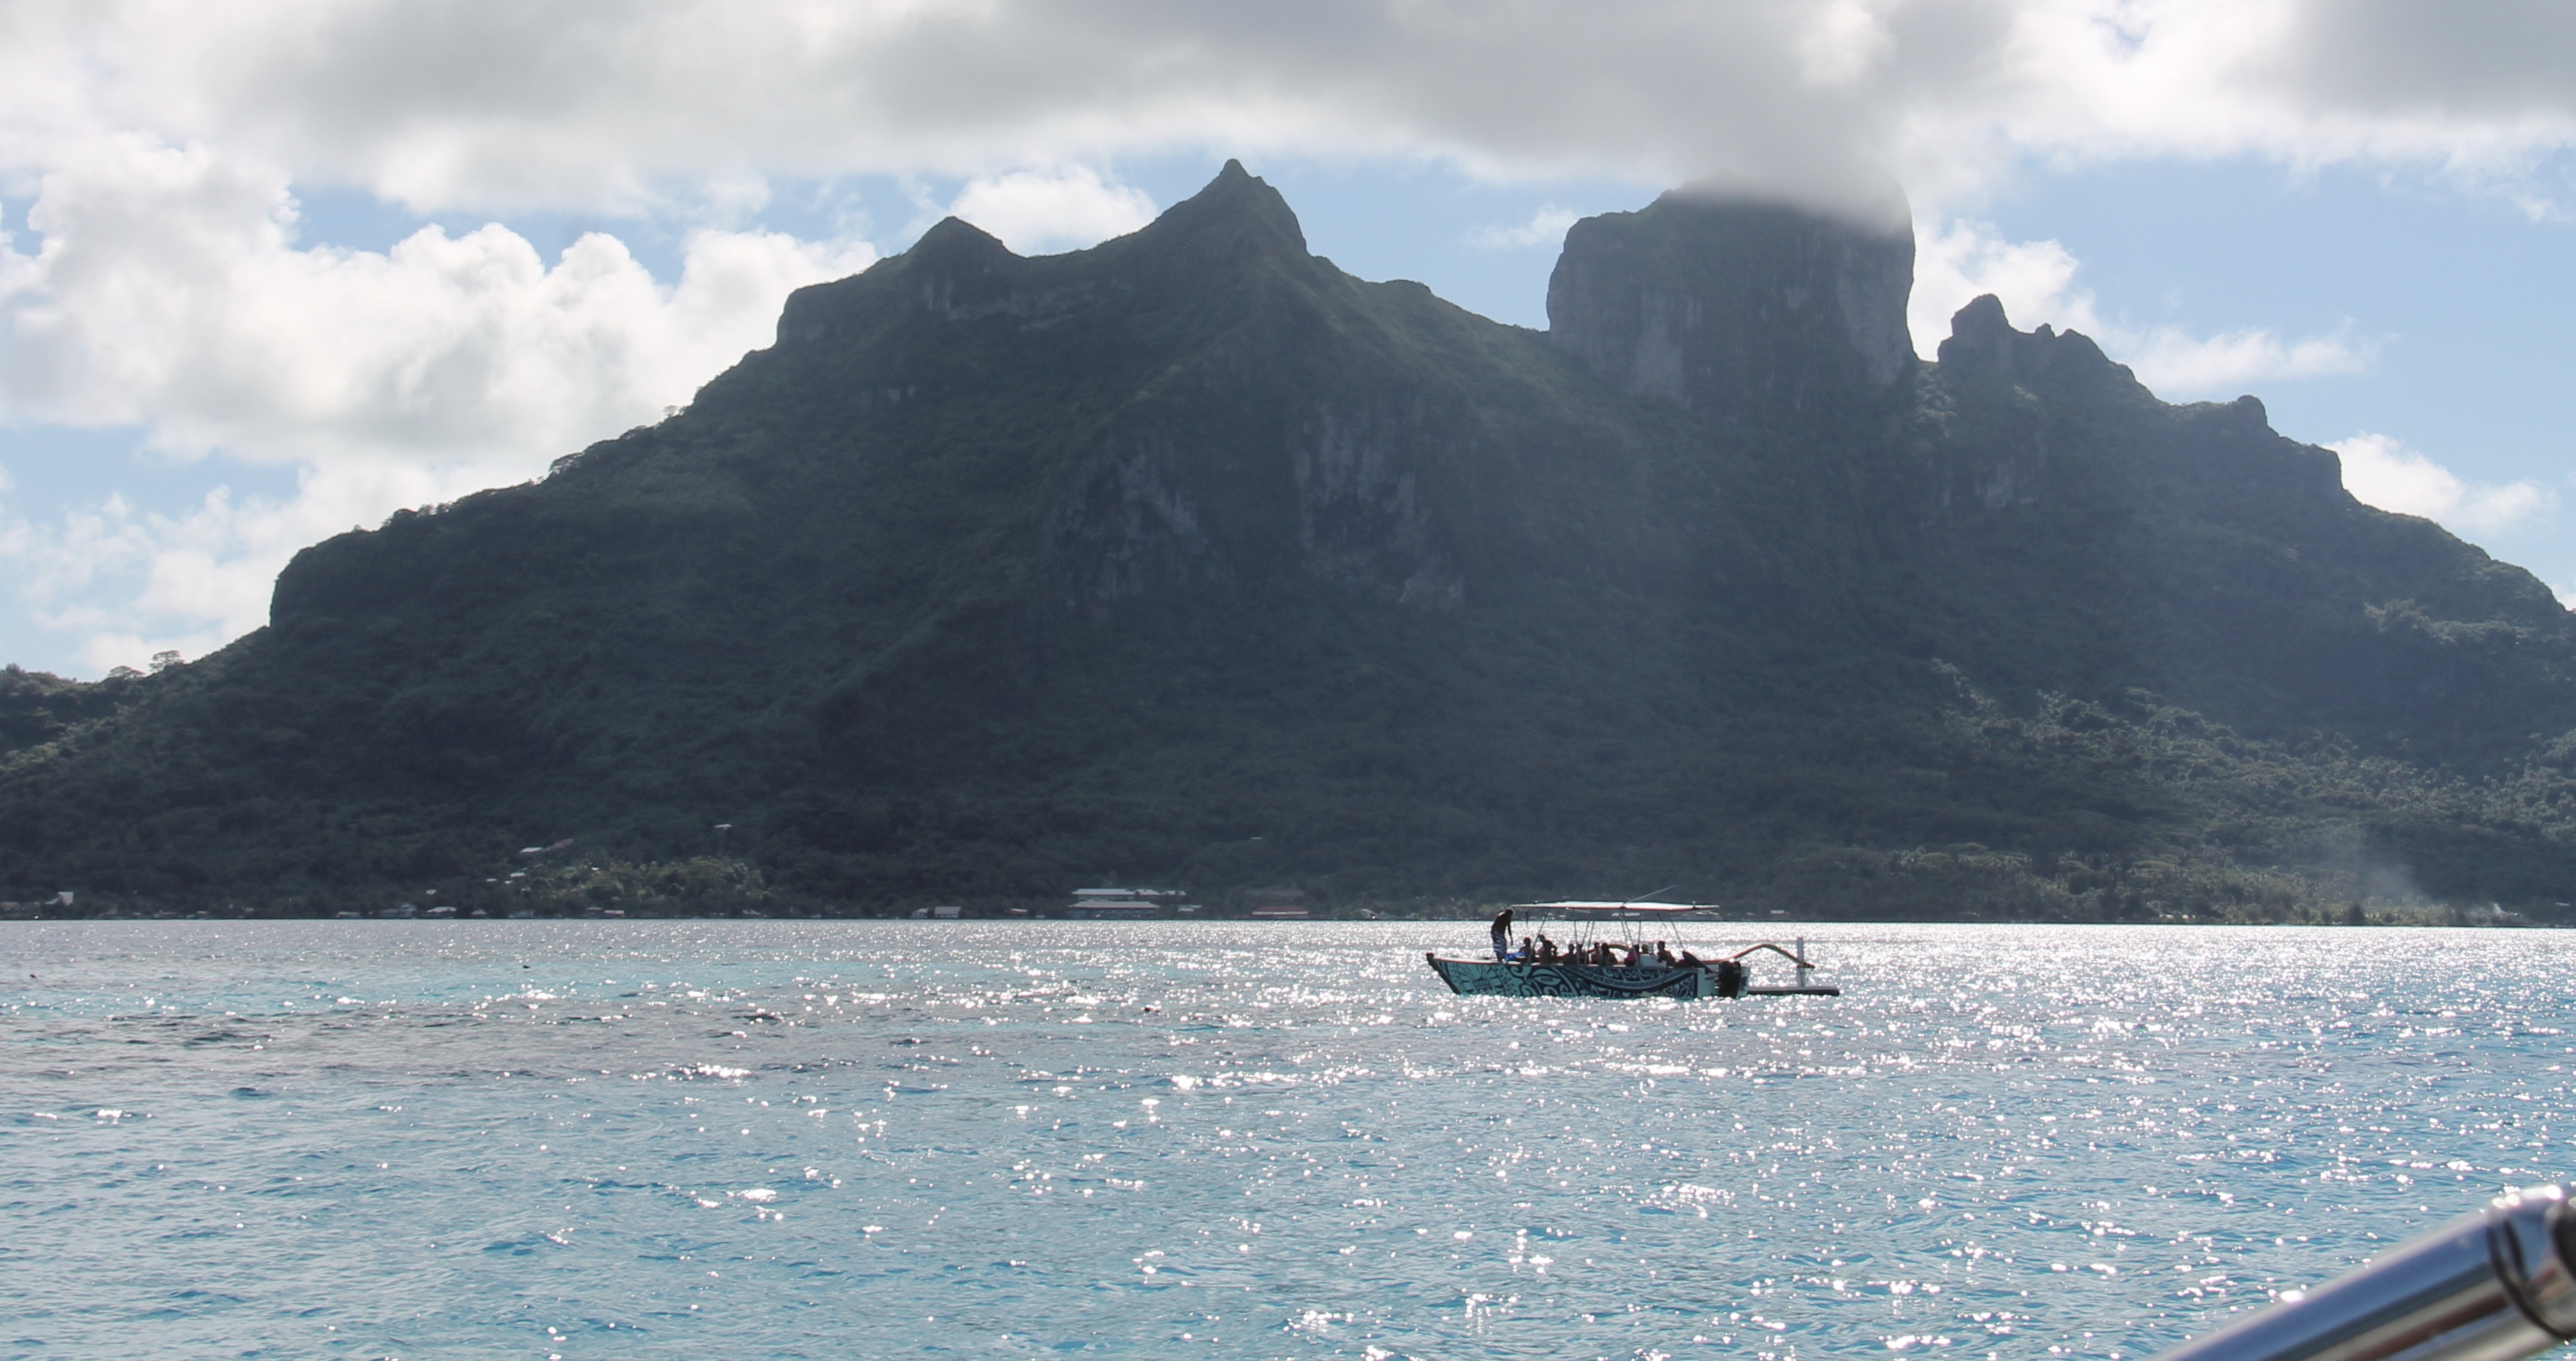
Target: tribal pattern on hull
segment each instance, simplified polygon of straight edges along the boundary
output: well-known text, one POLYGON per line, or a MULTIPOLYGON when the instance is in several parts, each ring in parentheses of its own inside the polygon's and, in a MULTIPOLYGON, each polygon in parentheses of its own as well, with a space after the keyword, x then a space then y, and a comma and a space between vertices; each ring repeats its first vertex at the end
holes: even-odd
POLYGON ((1671 998, 1684 1000, 1722 996, 1714 968, 1654 965, 1636 967, 1469 960, 1426 954, 1429 964, 1457 994, 1529 997, 1671 998))

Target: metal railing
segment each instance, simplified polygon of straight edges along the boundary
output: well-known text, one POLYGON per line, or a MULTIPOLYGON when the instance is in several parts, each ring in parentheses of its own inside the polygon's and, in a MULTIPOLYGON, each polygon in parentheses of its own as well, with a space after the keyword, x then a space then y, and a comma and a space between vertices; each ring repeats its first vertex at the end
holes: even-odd
POLYGON ((2576 1211, 2562 1188, 2553 1184, 2497 1198, 2485 1212, 2462 1217, 2312 1291, 2291 1298, 2155 1357, 2153 1361, 2516 1361, 2576 1338, 2576 1211))

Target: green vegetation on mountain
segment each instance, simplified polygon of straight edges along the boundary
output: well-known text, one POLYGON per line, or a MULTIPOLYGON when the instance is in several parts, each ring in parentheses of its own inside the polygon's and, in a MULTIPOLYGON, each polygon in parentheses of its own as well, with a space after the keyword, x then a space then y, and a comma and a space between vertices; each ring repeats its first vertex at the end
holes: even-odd
POLYGON ((2552 914, 2576 894, 2576 622, 2538 582, 2421 521, 2364 508, 2342 491, 2334 455, 2271 432, 2258 402, 2167 406, 2080 335, 2014 331, 1990 298, 1961 311, 1936 365, 1916 362, 1903 329, 1911 240, 1768 207, 1675 196, 1571 231, 1543 333, 1491 323, 1406 282, 1364 283, 1311 255, 1277 194, 1236 167, 1141 232, 1071 255, 1022 259, 960 221, 858 276, 796 294, 778 334, 670 419, 568 457, 542 482, 477 495, 307 549, 279 579, 270 626, 197 663, 86 686, 11 671, 0 687, 0 896, 82 890, 84 905, 368 907, 412 897, 696 908, 1044 904, 1093 881, 1174 882, 1226 903, 1291 886, 1326 908, 1679 890, 1752 909, 1852 915, 2318 919, 2434 901, 2552 914))

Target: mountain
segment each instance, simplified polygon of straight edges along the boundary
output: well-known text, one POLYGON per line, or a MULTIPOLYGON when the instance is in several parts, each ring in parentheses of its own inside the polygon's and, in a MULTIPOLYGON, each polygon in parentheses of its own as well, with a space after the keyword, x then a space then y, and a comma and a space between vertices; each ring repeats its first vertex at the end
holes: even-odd
POLYGON ((0 892, 158 905, 365 906, 428 893, 500 906, 532 883, 553 903, 1038 904, 1106 877, 1185 884, 1221 903, 1294 888, 1314 904, 1396 906, 1653 889, 1817 913, 2164 918, 2330 915, 2426 902, 2502 904, 2545 916, 2576 894, 2576 621, 2538 582, 2423 521, 2362 507, 2342 490, 2335 455, 2272 432, 2259 401, 2169 406, 2080 334, 2015 330, 1991 297, 1961 310, 1935 364, 1917 361, 1905 324, 1911 236, 1765 204, 1682 193, 1575 225, 1549 287, 1547 332, 1494 324, 1405 281, 1366 283, 1312 254, 1281 196, 1235 165, 1135 234, 1063 256, 1024 258, 953 218, 862 274, 793 295, 771 348, 748 355, 672 418, 563 458, 546 479, 411 513, 305 550, 278 579, 269 626, 196 663, 89 687, 13 672, 0 682, 0 892))

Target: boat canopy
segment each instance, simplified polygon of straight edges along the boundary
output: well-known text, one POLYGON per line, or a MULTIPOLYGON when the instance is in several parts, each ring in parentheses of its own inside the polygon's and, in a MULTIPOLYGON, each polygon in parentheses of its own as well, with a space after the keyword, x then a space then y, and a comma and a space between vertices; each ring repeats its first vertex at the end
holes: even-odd
POLYGON ((1569 900, 1550 902, 1510 904, 1514 912, 1545 911, 1609 915, 1632 914, 1643 917, 1671 916, 1715 910, 1715 905, 1650 902, 1621 902, 1569 900))

